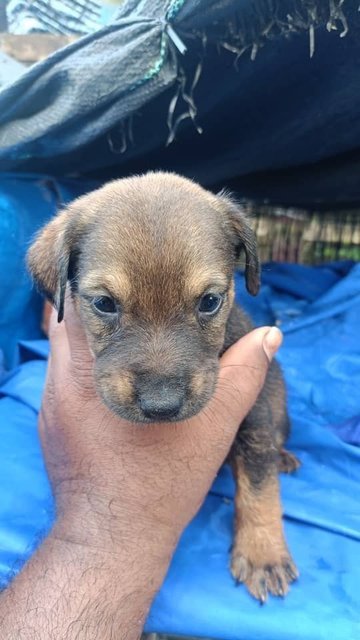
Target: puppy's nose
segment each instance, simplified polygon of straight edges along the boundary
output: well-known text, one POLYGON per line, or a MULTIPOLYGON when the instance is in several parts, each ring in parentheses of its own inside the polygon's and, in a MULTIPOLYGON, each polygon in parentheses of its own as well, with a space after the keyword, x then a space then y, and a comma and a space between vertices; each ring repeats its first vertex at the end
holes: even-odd
POLYGON ((163 420, 167 420, 175 418, 179 413, 184 403, 185 395, 184 391, 180 388, 169 387, 169 386, 165 384, 153 390, 145 390, 138 395, 138 402, 139 406, 146 418, 154 421, 163 420))

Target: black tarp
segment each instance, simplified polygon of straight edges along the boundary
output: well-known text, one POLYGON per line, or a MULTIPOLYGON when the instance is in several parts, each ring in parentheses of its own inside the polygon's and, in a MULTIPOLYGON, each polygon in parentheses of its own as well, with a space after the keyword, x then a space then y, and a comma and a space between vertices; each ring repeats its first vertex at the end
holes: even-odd
POLYGON ((103 179, 154 168, 171 169, 194 178, 208 186, 230 185, 247 197, 290 203, 345 202, 358 203, 360 199, 358 175, 360 136, 360 82, 360 18, 356 0, 143 0, 124 2, 113 23, 65 48, 31 69, 16 83, 0 93, 0 170, 48 173, 54 175, 79 175, 103 179))

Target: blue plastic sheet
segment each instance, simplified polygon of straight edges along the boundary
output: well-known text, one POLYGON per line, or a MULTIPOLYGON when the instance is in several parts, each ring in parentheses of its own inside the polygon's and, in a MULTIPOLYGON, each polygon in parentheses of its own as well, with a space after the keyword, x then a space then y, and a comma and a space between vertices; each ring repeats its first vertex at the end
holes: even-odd
POLYGON ((43 302, 31 286, 31 282, 25 267, 25 255, 35 233, 55 212, 59 207, 85 192, 95 188, 95 182, 69 180, 56 181, 47 175, 32 175, 0 174, 0 332, 0 381, 5 370, 17 364, 19 355, 17 348, 18 341, 29 337, 41 338, 40 319, 43 302))
MULTIPOLYGON (((360 597, 358 588, 360 576, 359 436, 360 396, 360 344, 358 333, 360 318, 360 265, 340 263, 323 267, 308 267, 269 264, 263 272, 264 285, 258 298, 253 300, 245 293, 242 278, 238 278, 237 297, 259 323, 279 322, 286 338, 279 356, 286 375, 293 429, 289 445, 302 461, 302 468, 293 476, 281 476, 281 486, 287 538, 301 575, 285 600, 271 598, 263 608, 249 596, 244 587, 235 587, 228 571, 229 548, 231 543, 233 482, 227 467, 221 470, 200 512, 184 533, 162 588, 153 604, 146 626, 147 630, 235 640, 287 640, 303 638, 309 640, 357 640, 360 636, 360 597)), ((4 586, 36 547, 53 518, 53 502, 41 455, 36 427, 46 367, 47 342, 22 342, 20 352, 23 363, 6 378, 0 388, 0 429, 2 445, 0 453, 0 584, 4 586)))
POLYGON ((54 195, 49 188, 45 177, 28 176, 19 178, 14 175, 2 175, 0 181, 0 304, 1 311, 0 318, 0 347, 4 354, 4 366, 10 367, 14 365, 17 359, 16 346, 18 340, 29 336, 40 337, 40 328, 39 317, 42 304, 41 300, 31 288, 30 279, 24 267, 24 258, 31 237, 44 222, 50 216, 55 212, 56 202, 54 195))

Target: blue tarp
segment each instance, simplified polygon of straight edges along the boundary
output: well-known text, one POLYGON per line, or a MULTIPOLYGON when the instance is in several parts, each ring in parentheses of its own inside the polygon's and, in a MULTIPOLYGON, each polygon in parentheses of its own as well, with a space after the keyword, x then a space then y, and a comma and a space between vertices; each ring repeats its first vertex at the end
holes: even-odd
MULTIPOLYGON (((360 322, 360 264, 339 263, 321 267, 309 267, 269 264, 264 267, 261 295, 255 300, 246 295, 240 275, 237 284, 237 297, 251 312, 257 323, 280 322, 285 338, 279 357, 285 372, 289 393, 289 404, 293 427, 290 445, 302 461, 302 468, 293 476, 282 476, 281 485, 287 538, 302 576, 284 601, 273 598, 263 607, 253 600, 242 586, 236 588, 228 571, 229 548, 231 543, 233 482, 227 467, 221 470, 200 512, 184 533, 163 586, 152 607, 147 624, 147 630, 238 640, 328 640, 357 640, 360 636, 360 596, 359 592, 360 568, 359 444, 360 416, 360 343, 358 334, 360 322)), ((0 391, 0 429, 2 446, 0 453, 0 582, 3 586, 31 553, 53 519, 53 502, 41 455, 36 426, 46 366, 47 343, 42 341, 21 343, 22 364, 4 379, 0 391)))
POLYGON ((15 365, 18 361, 17 344, 20 339, 41 337, 40 326, 40 319, 43 302, 32 288, 29 276, 25 267, 25 254, 36 231, 52 216, 59 207, 85 192, 95 188, 95 182, 68 180, 57 181, 46 175, 19 175, 7 173, 0 175, 0 341, 0 381, 2 370, 15 365))

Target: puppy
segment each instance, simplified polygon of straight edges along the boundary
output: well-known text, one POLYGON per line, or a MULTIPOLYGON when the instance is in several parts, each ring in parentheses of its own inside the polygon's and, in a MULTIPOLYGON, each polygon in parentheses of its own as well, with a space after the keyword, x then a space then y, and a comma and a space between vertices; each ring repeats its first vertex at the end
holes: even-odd
MULTIPOLYGON (((234 304, 234 271, 243 250, 246 258, 245 277, 248 291, 255 296, 259 288, 259 266, 254 235, 238 205, 226 194, 214 195, 188 180, 174 174, 158 172, 115 181, 77 200, 50 222, 40 233, 28 254, 28 264, 36 283, 58 310, 58 321, 63 319, 65 290, 68 281, 94 357, 94 374, 98 393, 109 408, 123 418, 140 423, 183 420, 198 413, 206 404, 214 392, 218 374, 219 356, 232 344, 252 329, 249 318, 234 304)), ((252 595, 265 602, 268 592, 283 596, 298 575, 284 539, 277 470, 291 471, 298 466, 297 459, 281 449, 289 431, 284 384, 279 366, 272 361, 262 393, 239 430, 229 456, 236 484, 234 541, 232 549, 231 570, 236 581, 245 583, 252 595)))

